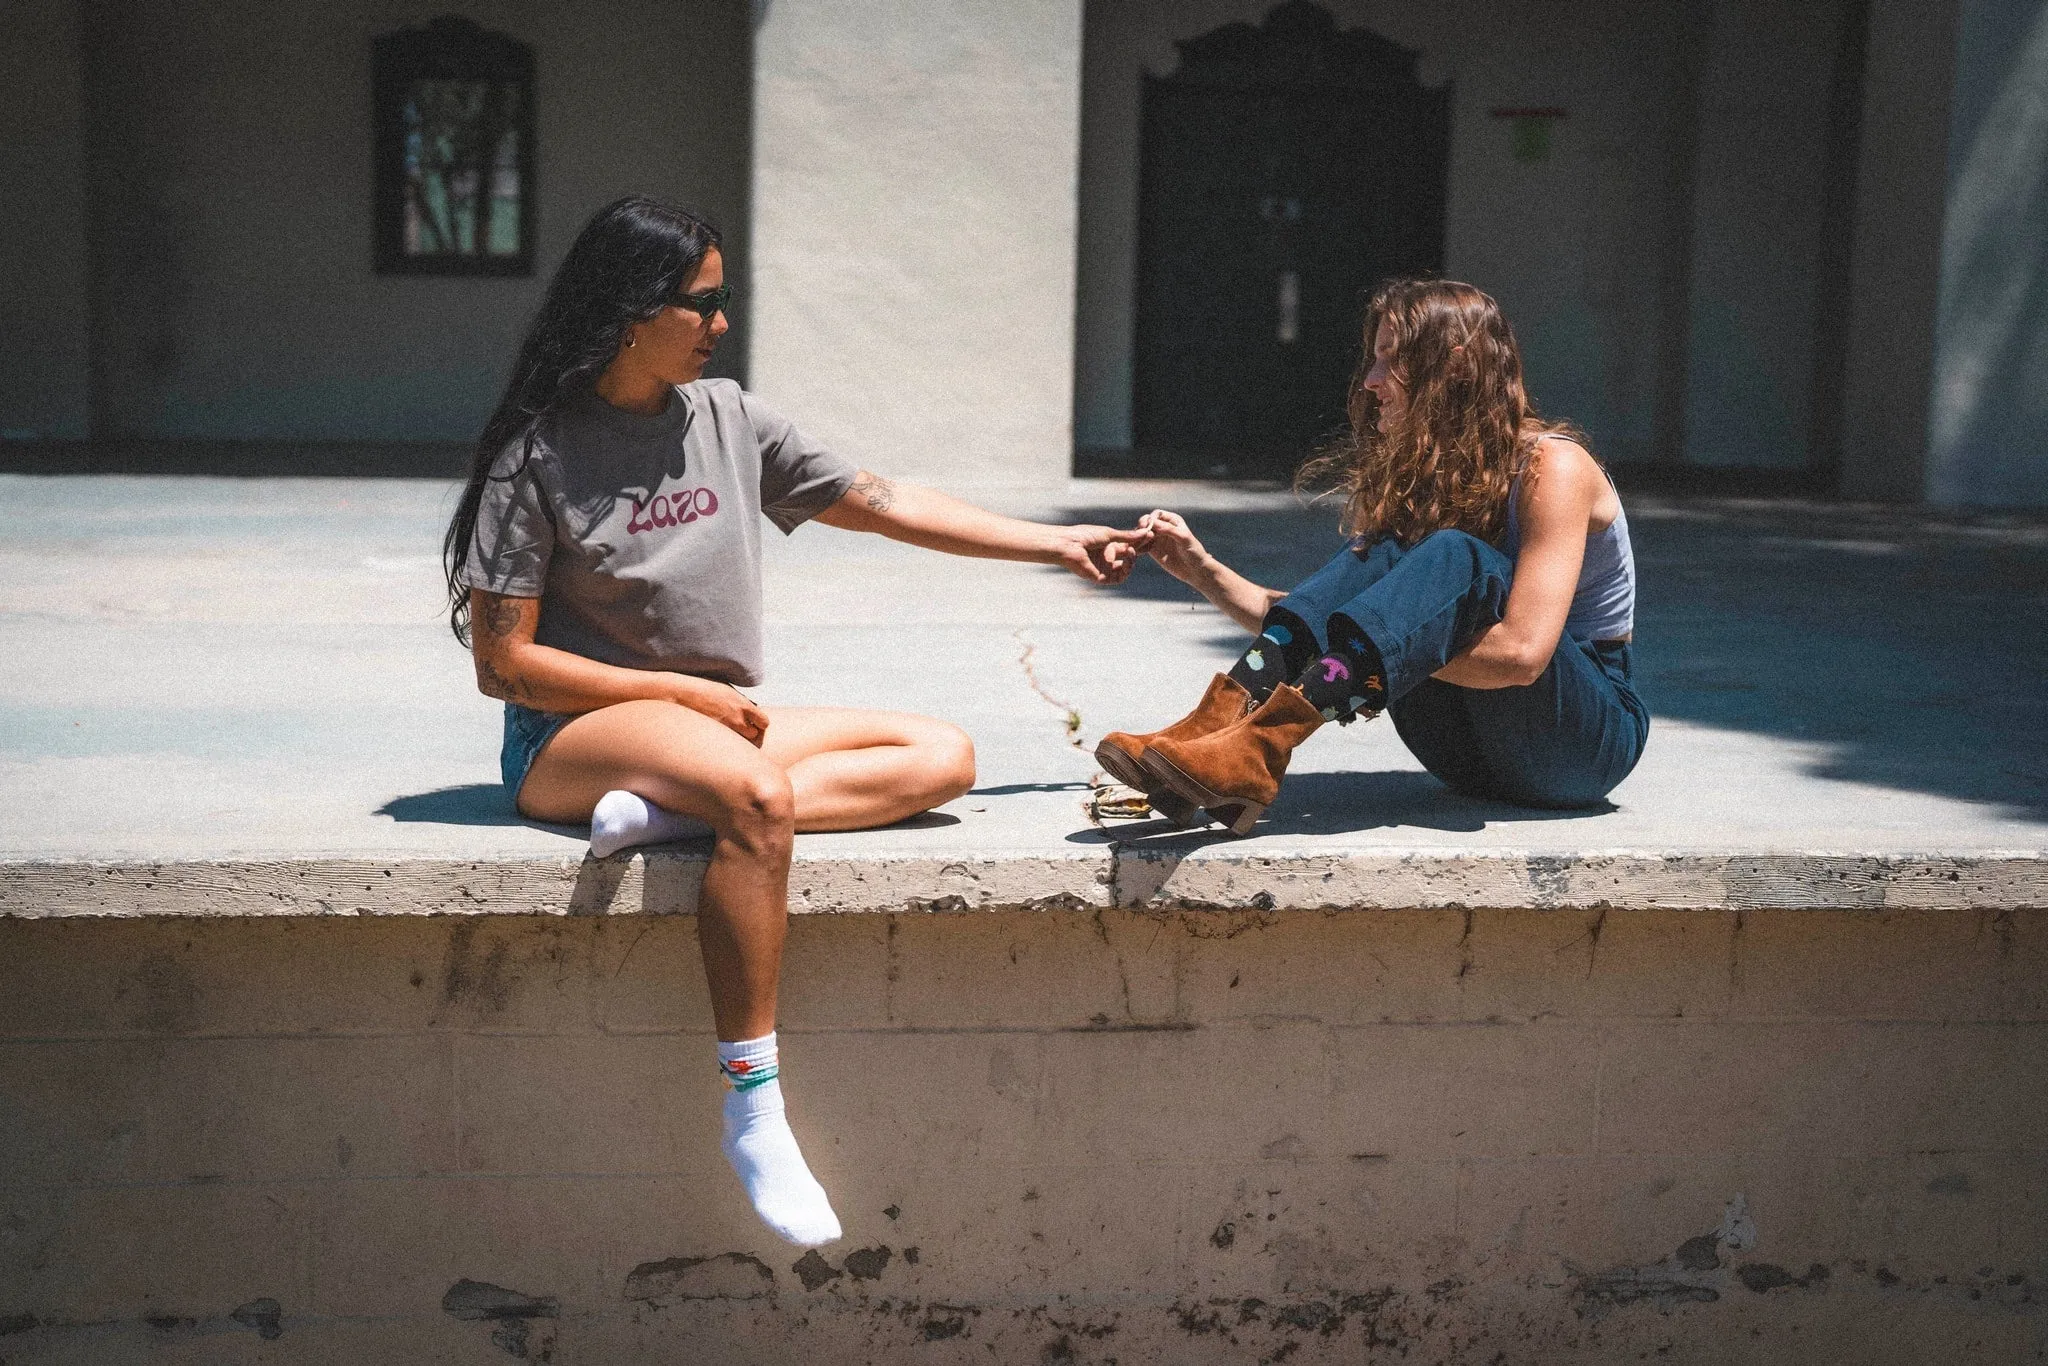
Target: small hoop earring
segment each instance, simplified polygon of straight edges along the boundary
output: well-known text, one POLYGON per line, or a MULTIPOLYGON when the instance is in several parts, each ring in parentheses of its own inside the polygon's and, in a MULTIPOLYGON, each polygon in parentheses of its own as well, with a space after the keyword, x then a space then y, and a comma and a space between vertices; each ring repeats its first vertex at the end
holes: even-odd
POLYGON ((636 338, 629 334, 626 345, 629 349, 636 345, 636 338))

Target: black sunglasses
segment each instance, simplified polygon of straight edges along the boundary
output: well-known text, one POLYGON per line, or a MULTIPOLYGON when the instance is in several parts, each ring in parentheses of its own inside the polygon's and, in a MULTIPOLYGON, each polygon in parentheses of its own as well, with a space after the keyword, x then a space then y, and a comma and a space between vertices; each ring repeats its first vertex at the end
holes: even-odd
POLYGON ((707 323, 718 313, 726 310, 732 297, 733 289, 729 284, 722 284, 714 288, 692 294, 678 294, 673 301, 674 305, 695 312, 707 323))

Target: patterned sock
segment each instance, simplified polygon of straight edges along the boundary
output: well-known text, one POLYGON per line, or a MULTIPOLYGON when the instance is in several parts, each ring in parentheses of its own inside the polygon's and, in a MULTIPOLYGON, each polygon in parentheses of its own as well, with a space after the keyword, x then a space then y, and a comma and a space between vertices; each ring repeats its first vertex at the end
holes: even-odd
POLYGON ((1329 620, 1330 643, 1327 649, 1301 672, 1295 685, 1326 719, 1346 724, 1361 717, 1370 720, 1386 707, 1385 671, 1379 652, 1368 637, 1348 619, 1338 614, 1329 620))
POLYGON ((1299 618, 1284 609, 1275 607, 1264 618, 1261 633, 1228 672, 1228 677, 1245 688, 1254 703, 1262 701, 1280 684, 1295 678, 1316 658, 1319 648, 1312 632, 1299 618))
POLYGON ((776 1035, 771 1033, 755 1040, 717 1043, 720 1073, 729 1089, 724 1102, 724 1136, 722 1146, 757 1213, 779 1237, 799 1246, 813 1246, 837 1240, 843 1231, 826 1194, 810 1172, 786 1120, 779 1077, 776 1035))

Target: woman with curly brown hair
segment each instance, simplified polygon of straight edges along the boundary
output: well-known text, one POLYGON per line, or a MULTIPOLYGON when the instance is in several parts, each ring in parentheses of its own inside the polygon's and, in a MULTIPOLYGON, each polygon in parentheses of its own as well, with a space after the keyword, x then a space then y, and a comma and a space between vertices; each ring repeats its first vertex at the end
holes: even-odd
POLYGON ((1179 515, 1157 510, 1142 521, 1154 559, 1257 637, 1227 674, 1217 675, 1195 711, 1160 733, 1107 735, 1096 752, 1104 767, 1182 825, 1200 810, 1245 835, 1275 797, 1293 749, 1323 724, 1390 712, 1399 736, 1430 772, 1466 795, 1544 808, 1594 805, 1629 774, 1644 748, 1649 714, 1630 686, 1635 574, 1625 515, 1613 485, 1570 426, 1541 419, 1525 392, 1517 342, 1493 299, 1474 287, 1449 281, 1401 280, 1381 288, 1367 314, 1370 356, 1349 398, 1350 431, 1341 445, 1303 467, 1303 485, 1334 479, 1345 499, 1346 548, 1291 593, 1256 586, 1211 556, 1179 515))

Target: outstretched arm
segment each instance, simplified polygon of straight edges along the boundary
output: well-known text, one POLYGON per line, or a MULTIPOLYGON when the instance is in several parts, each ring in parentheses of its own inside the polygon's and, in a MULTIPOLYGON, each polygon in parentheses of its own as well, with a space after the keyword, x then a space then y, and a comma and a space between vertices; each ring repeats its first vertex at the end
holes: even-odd
POLYGON ((1139 529, 1152 535, 1147 551, 1168 572, 1191 587, 1248 632, 1258 632, 1269 609, 1287 595, 1281 591, 1262 587, 1243 577, 1209 553, 1179 514, 1158 509, 1140 520, 1139 529))
POLYGON ((890 480, 862 470, 846 494, 816 519, 842 529, 871 532, 914 545, 956 555, 1061 565, 1080 577, 1096 583, 1121 583, 1148 538, 1142 531, 1122 531, 1095 525, 1059 526, 1006 517, 928 488, 890 480))

